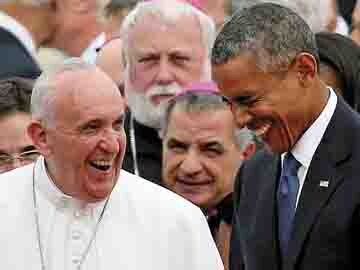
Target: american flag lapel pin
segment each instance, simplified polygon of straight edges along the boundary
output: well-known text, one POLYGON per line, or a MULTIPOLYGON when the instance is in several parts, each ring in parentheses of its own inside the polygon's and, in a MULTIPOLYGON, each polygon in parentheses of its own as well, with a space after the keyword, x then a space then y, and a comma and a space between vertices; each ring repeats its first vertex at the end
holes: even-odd
POLYGON ((319 184, 320 188, 321 187, 327 188, 329 185, 329 181, 327 180, 321 180, 319 184))

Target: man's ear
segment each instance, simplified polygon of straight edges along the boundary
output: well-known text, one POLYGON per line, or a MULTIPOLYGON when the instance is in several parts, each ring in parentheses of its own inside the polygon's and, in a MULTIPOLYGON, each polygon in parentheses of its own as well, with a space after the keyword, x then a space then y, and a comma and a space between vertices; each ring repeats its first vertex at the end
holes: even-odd
POLYGON ((41 123, 42 122, 36 121, 32 121, 29 125, 27 129, 28 136, 29 136, 35 146, 43 156, 47 156, 51 153, 48 140, 48 135, 46 130, 41 123))
POLYGON ((297 73, 297 77, 298 77, 300 83, 304 86, 309 86, 309 85, 313 80, 315 78, 318 71, 317 62, 314 56, 309 53, 304 52, 297 55, 293 64, 293 67, 297 73))

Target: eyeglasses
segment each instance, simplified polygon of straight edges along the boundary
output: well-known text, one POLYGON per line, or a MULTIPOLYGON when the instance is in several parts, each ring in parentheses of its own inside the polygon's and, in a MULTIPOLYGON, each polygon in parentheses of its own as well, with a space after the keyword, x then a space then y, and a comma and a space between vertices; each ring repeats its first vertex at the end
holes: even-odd
POLYGON ((17 167, 15 161, 18 161, 20 166, 23 166, 29 164, 33 162, 39 157, 40 153, 36 150, 29 150, 31 151, 26 151, 16 155, 2 154, 0 154, 0 173, 2 173, 13 169, 17 167))

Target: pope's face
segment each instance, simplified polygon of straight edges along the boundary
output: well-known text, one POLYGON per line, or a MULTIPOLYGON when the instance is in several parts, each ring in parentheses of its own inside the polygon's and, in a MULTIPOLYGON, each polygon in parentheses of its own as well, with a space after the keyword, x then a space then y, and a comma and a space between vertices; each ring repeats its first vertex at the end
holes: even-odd
POLYGON ((125 88, 127 93, 128 103, 137 120, 151 127, 158 127, 160 119, 163 115, 164 109, 164 104, 185 86, 194 81, 205 80, 210 80, 210 65, 206 59, 206 51, 199 26, 199 24, 195 18, 191 16, 178 17, 175 23, 169 23, 162 20, 157 16, 148 15, 138 21, 129 37, 129 45, 128 53, 130 57, 126 70, 125 88))
POLYGON ((54 181, 62 191, 76 198, 87 201, 96 201, 104 199, 109 195, 117 181, 121 167, 125 149, 126 139, 123 127, 124 115, 124 102, 115 84, 105 75, 97 69, 82 71, 66 72, 58 76, 56 86, 58 94, 54 102, 54 118, 45 129, 46 135, 47 150, 45 156, 50 174, 54 181))

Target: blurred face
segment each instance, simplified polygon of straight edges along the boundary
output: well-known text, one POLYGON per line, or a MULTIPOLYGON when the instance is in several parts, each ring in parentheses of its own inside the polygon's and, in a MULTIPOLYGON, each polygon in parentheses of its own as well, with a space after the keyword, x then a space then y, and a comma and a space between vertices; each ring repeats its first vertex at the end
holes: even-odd
POLYGON ((171 115, 169 122, 168 129, 163 141, 163 167, 162 176, 165 186, 197 205, 203 209, 208 209, 215 206, 227 195, 232 191, 235 176, 240 164, 242 157, 241 152, 235 143, 234 136, 234 129, 235 127, 231 111, 226 109, 215 111, 192 112, 188 113, 183 111, 179 108, 175 108, 171 115))
POLYGON ((287 71, 275 73, 276 72, 263 72, 256 65, 255 57, 251 54, 244 53, 224 64, 220 65, 214 67, 214 78, 218 83, 222 93, 229 98, 232 104, 232 110, 238 127, 245 126, 254 131, 269 146, 272 151, 279 153, 287 151, 293 146, 305 129, 309 126, 309 122, 314 113, 312 109, 314 102, 323 102, 321 101, 313 101, 314 97, 309 90, 308 74, 306 69, 300 72, 300 63, 296 60, 292 63, 287 71), (304 82, 300 82, 300 77, 304 82), (302 78, 304 72, 304 80, 302 78))
POLYGON ((59 93, 54 102, 55 113, 54 126, 45 127, 46 140, 45 155, 49 172, 55 183, 64 193, 85 201, 100 201, 109 195, 117 181, 122 164, 126 143, 126 139, 123 127, 124 115, 124 102, 115 84, 104 74, 96 69, 82 71, 66 72, 58 76, 56 87, 59 93))
POLYGON ((202 1, 203 8, 205 13, 213 19, 215 23, 217 29, 219 30, 225 21, 227 16, 226 11, 226 1, 228 0, 204 0, 206 1, 202 1))
POLYGON ((96 58, 96 65, 103 71, 116 83, 118 87, 120 92, 124 97, 124 66, 122 60, 122 42, 120 38, 115 38, 115 39, 108 41, 101 49, 98 54, 96 58))
POLYGON ((191 16, 183 16, 178 18, 175 23, 166 23, 157 16, 148 15, 139 20, 129 37, 129 49, 128 53, 130 57, 126 70, 125 87, 129 106, 133 113, 136 119, 144 124, 157 129, 160 121, 159 117, 163 115, 164 107, 167 101, 175 95, 184 86, 194 81, 205 80, 210 79, 210 74, 205 75, 205 69, 210 70, 210 64, 205 64, 206 54, 206 49, 203 44, 201 32, 199 28, 199 24, 195 18, 191 16))
POLYGON ((36 159, 38 155, 35 150, 34 146, 26 131, 28 126, 30 122, 31 117, 29 113, 17 112, 0 118, 0 173, 1 173, 23 166, 32 162, 36 159))

